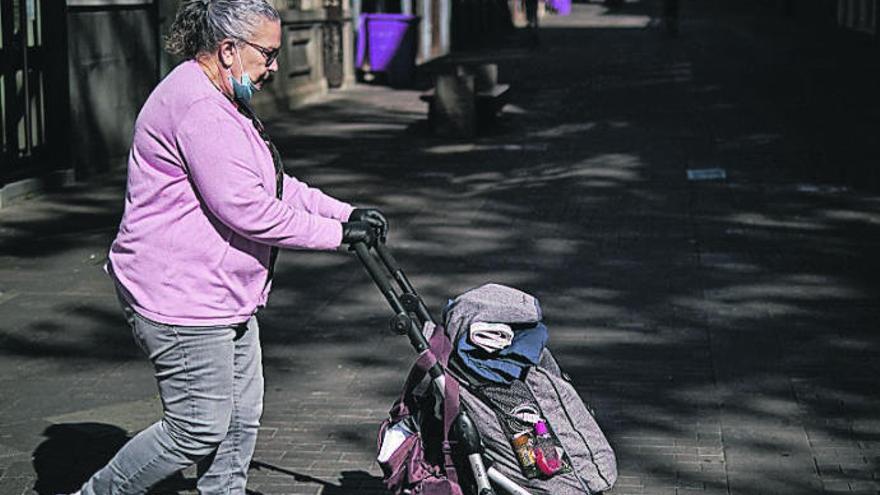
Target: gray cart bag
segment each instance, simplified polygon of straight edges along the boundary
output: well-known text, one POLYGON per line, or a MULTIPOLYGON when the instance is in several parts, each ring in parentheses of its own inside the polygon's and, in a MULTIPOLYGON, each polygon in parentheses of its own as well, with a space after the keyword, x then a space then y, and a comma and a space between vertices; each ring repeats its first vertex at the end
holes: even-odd
POLYGON ((436 325, 425 305, 382 242, 371 245, 356 242, 351 246, 396 314, 390 321, 392 329, 406 336, 419 355, 408 376, 401 396, 380 428, 377 456, 386 486, 396 495, 492 495, 497 491, 514 495, 592 495, 610 489, 618 477, 614 453, 594 418, 545 345, 546 333, 537 299, 521 291, 496 284, 484 285, 458 296, 444 310, 443 325, 436 325), (505 325, 508 342, 482 356, 483 346, 475 352, 470 340, 491 346, 498 342, 484 333, 474 336, 474 327, 482 328, 505 325), (486 379, 484 365, 506 376, 505 380, 486 379))
MULTIPOLYGON (((488 384, 467 371, 454 351, 449 364, 461 381, 460 402, 480 431, 487 456, 493 461, 493 467, 534 494, 558 495, 599 493, 611 488, 617 477, 616 459, 612 449, 590 410, 579 396, 567 375, 563 373, 549 349, 543 347, 538 364, 526 368, 521 376, 506 385, 488 384), (560 450, 563 460, 569 469, 552 476, 539 475, 529 478, 511 443, 519 432, 532 431, 536 422, 545 421, 560 450)), ((444 330, 454 342, 460 342, 474 322, 504 323, 513 327, 540 324, 542 316, 538 301, 533 297, 516 289, 496 284, 488 284, 469 291, 452 300, 444 312, 444 330)))

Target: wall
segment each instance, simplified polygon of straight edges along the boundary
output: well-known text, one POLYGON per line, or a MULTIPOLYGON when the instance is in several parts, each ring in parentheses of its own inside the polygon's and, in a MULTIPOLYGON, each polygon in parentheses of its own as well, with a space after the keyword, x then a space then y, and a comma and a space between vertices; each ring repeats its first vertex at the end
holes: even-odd
POLYGON ((279 70, 274 81, 255 97, 255 105, 262 115, 268 115, 278 109, 293 108, 319 95, 325 94, 329 88, 325 75, 323 59, 324 43, 322 28, 325 18, 323 10, 282 10, 282 51, 279 57, 279 70))
POLYGON ((149 0, 68 0, 67 25, 70 93, 71 145, 72 160, 77 178, 83 178, 121 166, 125 163, 137 114, 159 77, 158 41, 155 5, 149 0))

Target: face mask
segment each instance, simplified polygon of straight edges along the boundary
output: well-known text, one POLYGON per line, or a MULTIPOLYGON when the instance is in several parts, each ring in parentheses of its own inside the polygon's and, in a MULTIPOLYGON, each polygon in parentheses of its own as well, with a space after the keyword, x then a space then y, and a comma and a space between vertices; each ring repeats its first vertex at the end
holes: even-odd
POLYGON ((241 82, 236 81, 230 70, 228 78, 232 86, 235 99, 248 104, 256 89, 256 88, 252 82, 248 73, 243 70, 243 65, 241 61, 240 55, 236 49, 241 72, 241 82))

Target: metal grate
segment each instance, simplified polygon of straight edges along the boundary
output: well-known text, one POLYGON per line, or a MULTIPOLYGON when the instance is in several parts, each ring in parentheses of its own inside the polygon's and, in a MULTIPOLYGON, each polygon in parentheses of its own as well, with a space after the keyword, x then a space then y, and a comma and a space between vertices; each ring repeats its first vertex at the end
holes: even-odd
POLYGON ((0 58, 2 69, 0 73, 0 133, 2 137, 2 162, 0 166, 0 180, 5 181, 33 174, 28 172, 37 165, 36 157, 40 153, 46 138, 44 61, 42 21, 44 0, 0 0, 0 58))
POLYGON ((872 34, 876 34, 876 29, 878 0, 839 0, 838 5, 838 22, 840 26, 862 32, 872 34))

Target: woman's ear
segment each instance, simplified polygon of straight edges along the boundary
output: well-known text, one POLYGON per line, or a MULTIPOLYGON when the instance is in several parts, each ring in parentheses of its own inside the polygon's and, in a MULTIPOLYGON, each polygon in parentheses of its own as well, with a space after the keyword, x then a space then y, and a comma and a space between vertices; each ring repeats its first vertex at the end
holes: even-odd
POLYGON ((231 68, 234 62, 237 48, 234 41, 230 39, 225 39, 220 44, 218 48, 218 54, 219 60, 222 66, 227 69, 231 68))

